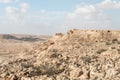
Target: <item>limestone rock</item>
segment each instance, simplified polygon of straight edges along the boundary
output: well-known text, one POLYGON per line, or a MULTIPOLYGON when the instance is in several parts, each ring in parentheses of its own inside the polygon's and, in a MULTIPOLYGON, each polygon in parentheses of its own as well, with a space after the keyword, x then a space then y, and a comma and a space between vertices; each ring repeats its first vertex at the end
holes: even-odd
POLYGON ((72 29, 74 30, 70 30, 65 34, 59 33, 55 34, 52 38, 46 41, 35 44, 35 46, 30 51, 28 50, 25 51, 25 55, 19 56, 11 61, 3 65, 0 65, 0 80, 112 80, 119 80, 120 78, 120 31, 104 30, 82 30, 72 29))

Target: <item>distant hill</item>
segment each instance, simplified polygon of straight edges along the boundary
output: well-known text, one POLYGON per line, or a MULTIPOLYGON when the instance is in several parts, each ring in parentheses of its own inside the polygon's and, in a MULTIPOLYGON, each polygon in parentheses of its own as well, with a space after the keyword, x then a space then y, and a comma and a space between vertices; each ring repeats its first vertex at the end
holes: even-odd
POLYGON ((13 34, 2 34, 0 35, 1 39, 10 40, 24 41, 31 42, 41 41, 45 41, 47 39, 51 37, 49 36, 43 36, 31 35, 27 35, 13 34))

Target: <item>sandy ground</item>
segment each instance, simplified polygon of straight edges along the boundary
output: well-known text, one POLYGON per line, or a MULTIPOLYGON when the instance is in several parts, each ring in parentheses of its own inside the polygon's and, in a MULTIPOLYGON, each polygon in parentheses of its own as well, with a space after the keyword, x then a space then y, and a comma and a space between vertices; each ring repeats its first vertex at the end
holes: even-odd
POLYGON ((33 35, 35 36, 30 35, 26 35, 14 34, 1 34, 0 37, 0 64, 3 65, 1 64, 6 64, 10 61, 14 60, 19 57, 23 55, 27 52, 28 52, 33 48, 35 44, 40 43, 42 41, 44 41, 50 37, 51 36, 37 36, 33 35), (30 40, 23 41, 25 40, 18 40, 18 38, 27 38, 30 40), (34 41, 31 41, 28 37, 29 37, 34 41), (37 41, 34 39, 38 38, 37 41), (41 40, 38 40, 39 39, 41 40))

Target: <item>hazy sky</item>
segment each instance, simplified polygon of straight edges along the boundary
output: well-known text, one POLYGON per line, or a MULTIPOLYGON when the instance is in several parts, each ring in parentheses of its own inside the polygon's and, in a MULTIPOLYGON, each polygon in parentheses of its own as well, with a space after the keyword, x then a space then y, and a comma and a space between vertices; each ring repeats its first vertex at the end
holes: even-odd
POLYGON ((115 29, 120 30, 120 0, 0 0, 0 33, 14 33, 21 34, 19 33, 26 34, 36 34, 49 35, 53 34, 57 32, 64 32, 70 29, 76 28, 79 29, 115 29))

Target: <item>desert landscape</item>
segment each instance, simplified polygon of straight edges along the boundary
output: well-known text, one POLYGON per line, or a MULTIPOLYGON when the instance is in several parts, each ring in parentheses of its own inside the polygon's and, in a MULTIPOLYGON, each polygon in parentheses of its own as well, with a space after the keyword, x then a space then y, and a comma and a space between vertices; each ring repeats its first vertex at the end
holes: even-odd
POLYGON ((52 36, 38 36, 10 34, 1 34, 0 37, 0 80, 120 80, 120 31, 110 30, 84 30, 72 29, 74 30, 69 30, 66 34, 58 33, 51 37, 52 36))
POLYGON ((13 60, 18 56, 20 56, 26 52, 32 49, 35 43, 36 45, 38 41, 39 44, 39 42, 44 41, 49 38, 51 37, 49 36, 39 36, 31 35, 17 34, 1 34, 0 37, 0 65, 8 63, 8 61, 13 60))
POLYGON ((120 0, 0 0, 0 80, 120 80, 120 0))

